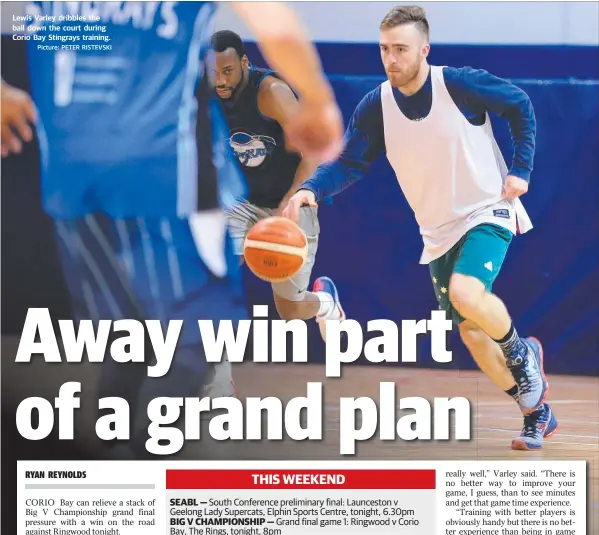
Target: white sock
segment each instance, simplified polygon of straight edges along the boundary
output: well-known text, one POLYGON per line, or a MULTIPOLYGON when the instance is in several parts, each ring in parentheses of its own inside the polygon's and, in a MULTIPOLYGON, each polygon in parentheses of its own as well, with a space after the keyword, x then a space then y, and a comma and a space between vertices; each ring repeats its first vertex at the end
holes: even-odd
POLYGON ((214 364, 214 374, 212 382, 208 386, 207 395, 212 398, 229 397, 236 395, 232 374, 232 366, 225 354, 220 362, 214 364))
POLYGON ((228 383, 232 381, 232 367, 230 362, 224 357, 220 363, 214 363, 215 367, 215 371, 213 383, 228 383))
POLYGON ((317 318, 324 319, 339 319, 340 315, 339 310, 334 301, 333 296, 328 293, 324 292, 315 292, 315 294, 318 298, 320 302, 320 307, 317 313, 317 318))

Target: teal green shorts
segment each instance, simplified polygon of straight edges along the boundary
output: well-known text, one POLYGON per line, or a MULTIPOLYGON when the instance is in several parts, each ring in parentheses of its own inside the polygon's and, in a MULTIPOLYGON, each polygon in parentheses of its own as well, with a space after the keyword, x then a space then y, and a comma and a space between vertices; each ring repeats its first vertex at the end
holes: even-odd
POLYGON ((446 311, 447 315, 456 325, 465 320, 451 304, 449 298, 449 282, 452 274, 458 273, 474 277, 482 282, 489 292, 502 266, 508 248, 513 238, 512 232, 505 228, 494 224, 481 224, 468 231, 445 255, 431 262, 429 266, 436 297, 439 303, 439 309, 446 311))

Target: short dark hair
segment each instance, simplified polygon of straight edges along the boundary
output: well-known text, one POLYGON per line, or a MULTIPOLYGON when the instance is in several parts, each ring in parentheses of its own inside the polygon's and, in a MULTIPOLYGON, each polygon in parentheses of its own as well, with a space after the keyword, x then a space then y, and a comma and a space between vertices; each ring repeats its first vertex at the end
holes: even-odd
POLYGON ((396 6, 389 11, 380 24, 380 29, 383 30, 391 29, 398 26, 408 24, 413 24, 429 39, 429 25, 424 8, 413 5, 407 6, 396 6))
POLYGON ((222 30, 214 33, 211 39, 211 47, 217 52, 222 52, 232 47, 241 59, 245 54, 244 45, 240 36, 235 32, 228 30, 222 30))

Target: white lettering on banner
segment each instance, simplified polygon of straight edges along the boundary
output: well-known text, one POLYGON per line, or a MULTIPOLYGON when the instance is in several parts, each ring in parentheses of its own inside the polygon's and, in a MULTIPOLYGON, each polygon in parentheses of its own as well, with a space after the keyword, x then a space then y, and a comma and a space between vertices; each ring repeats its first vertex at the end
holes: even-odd
MULTIPOLYGON (((136 363, 146 366, 149 378, 160 378, 167 374, 174 362, 179 338, 185 329, 199 329, 199 334, 190 339, 202 344, 207 362, 220 362, 225 354, 232 364, 244 361, 251 331, 253 336, 253 359, 255 363, 287 362, 286 347, 290 336, 292 343, 292 362, 307 363, 308 346, 306 321, 267 320, 267 306, 254 306, 254 320, 214 322, 202 319, 184 326, 182 320, 169 321, 125 319, 75 322, 66 320, 53 321, 47 308, 31 308, 27 313, 15 360, 19 363, 30 363, 35 355, 40 355, 45 363, 103 363, 107 356, 118 364, 136 363)), ((148 452, 157 455, 169 455, 181 451, 186 440, 200 440, 200 418, 215 410, 222 412, 209 420, 208 433, 216 441, 275 440, 323 440, 323 383, 308 381, 306 396, 283 401, 275 397, 238 399, 233 397, 205 398, 157 397, 148 401, 147 409, 149 439, 144 443, 148 452), (176 425, 184 410, 184 428, 176 425)), ((340 397, 339 402, 340 454, 356 455, 356 443, 368 440, 378 432, 379 440, 429 441, 450 439, 469 440, 471 431, 470 402, 464 397, 426 399, 418 397, 397 398, 395 382, 381 382, 378 403, 367 397, 340 397), (451 414, 456 415, 452 430, 451 414)), ((383 333, 364 342, 360 324, 352 320, 327 322, 325 375, 332 378, 341 377, 341 365, 355 362, 362 353, 372 363, 416 362, 419 335, 430 333, 431 358, 438 362, 450 362, 453 354, 446 348, 447 334, 453 326, 443 311, 431 311, 431 320, 402 320, 402 351, 399 357, 399 327, 391 320, 368 321, 367 331, 383 333), (342 348, 342 335, 347 335, 347 348, 342 348)), ((81 383, 72 382, 63 384, 54 403, 40 397, 26 398, 17 407, 17 427, 22 436, 31 440, 43 440, 55 429, 54 409, 58 409, 58 430, 60 440, 71 440, 74 435, 74 411, 80 408, 79 398, 74 395, 82 391, 81 383), (34 414, 44 418, 33 427, 34 414)), ((95 433, 102 441, 129 440, 131 416, 128 401, 117 397, 98 399, 98 409, 106 411, 96 422, 95 433)))
POLYGON ((122 26, 130 25, 133 29, 145 31, 155 30, 156 34, 162 38, 170 40, 176 36, 179 28, 179 21, 175 8, 178 2, 43 2, 39 5, 27 1, 26 6, 27 14, 24 19, 28 22, 33 21, 39 21, 56 24, 67 24, 71 25, 77 22, 97 22, 122 26))
POLYGON ((345 476, 342 474, 306 474, 298 473, 296 474, 283 474, 282 477, 278 474, 270 474, 266 475, 262 474, 252 474, 252 479, 255 484, 278 484, 282 481, 286 485, 332 485, 342 485, 345 481, 345 476))
MULTIPOLYGON (((396 362, 408 362, 417 362, 418 335, 431 333, 431 356, 437 363, 450 363, 453 355, 447 348, 447 335, 451 332, 452 324, 443 311, 432 311, 430 320, 402 320, 402 352, 399 351, 399 328, 392 320, 372 320, 367 323, 367 332, 382 331, 382 336, 371 338, 365 343, 360 323, 353 320, 327 320, 326 377, 341 377, 341 364, 354 363, 362 352, 371 363, 396 362), (343 334, 348 336, 347 350, 341 350, 343 334)), ((108 348, 111 329, 116 332, 125 331, 129 334, 110 343, 110 355, 117 362, 143 362, 145 357, 145 335, 148 334, 157 360, 155 366, 149 366, 149 377, 161 377, 169 371, 183 325, 182 320, 172 320, 168 324, 165 338, 160 320, 144 320, 123 319, 118 321, 100 320, 96 328, 90 320, 80 320, 76 335, 74 321, 59 320, 58 324, 67 362, 82 362, 84 351, 90 362, 102 362, 108 348)), ((244 360, 250 333, 253 330, 253 361, 259 363, 287 361, 286 342, 289 333, 293 339, 293 362, 307 362, 307 326, 304 320, 275 320, 256 319, 239 321, 235 330, 232 320, 223 320, 217 323, 209 320, 197 320, 207 362, 220 362, 225 351, 230 362, 238 363, 244 360), (269 359, 269 344, 274 348, 274 355, 269 359)), ((30 308, 27 313, 15 362, 29 362, 34 354, 42 354, 45 361, 55 363, 62 361, 52 320, 48 308, 30 308), (41 340, 36 342, 38 332, 41 340)), ((257 318, 268 316, 267 306, 254 306, 254 314, 257 318)))
MULTIPOLYGON (((367 332, 382 331, 382 336, 370 339, 364 345, 362 329, 357 321, 349 319, 344 321, 334 320, 326 320, 326 377, 341 377, 341 364, 356 362, 363 350, 368 361, 375 363, 391 363, 399 361, 399 329, 395 322, 388 320, 372 320, 367 323, 367 332), (348 339, 346 351, 341 350, 342 333, 346 334, 348 339), (381 347, 382 351, 377 350, 381 347)), ((445 311, 431 311, 431 320, 401 320, 402 343, 401 362, 416 362, 417 350, 417 339, 418 335, 431 331, 431 356, 436 362, 443 363, 452 362, 452 353, 446 349, 447 335, 453 328, 452 320, 447 319, 445 311)))
POLYGON ((306 387, 307 393, 305 397, 296 397, 284 404, 282 400, 272 397, 262 400, 258 398, 248 398, 244 405, 241 400, 232 397, 214 398, 157 398, 151 401, 148 407, 148 415, 151 421, 148 431, 150 437, 146 443, 147 451, 154 454, 167 455, 180 451, 186 440, 201 440, 201 415, 213 411, 226 411, 211 417, 209 424, 209 433, 212 438, 219 441, 230 440, 282 440, 284 432, 293 440, 322 440, 323 417, 322 412, 322 383, 307 383, 306 387), (182 431, 179 426, 165 427, 177 423, 184 408, 185 427, 182 431), (263 410, 267 411, 267 430, 263 432, 263 410), (305 409, 305 425, 302 421, 305 409))
POLYGON ((412 412, 398 418, 396 414, 397 405, 395 392, 396 386, 394 382, 381 382, 380 387, 380 395, 378 407, 372 398, 340 398, 340 453, 345 454, 356 454, 355 442, 370 440, 378 429, 381 440, 395 440, 396 436, 405 441, 418 440, 446 440, 450 438, 450 421, 451 411, 455 411, 455 428, 454 435, 457 440, 470 440, 470 403, 465 397, 449 398, 434 398, 433 408, 428 400, 418 397, 403 398, 399 400, 399 410, 411 410, 412 412), (359 410, 361 425, 357 426, 356 417, 359 410), (434 416, 430 415, 434 410, 434 416))
POLYGON ((54 408, 58 409, 59 419, 59 440, 72 440, 74 436, 74 412, 76 408, 80 408, 80 399, 74 395, 81 392, 81 384, 76 382, 67 382, 62 385, 53 407, 48 400, 40 397, 34 397, 28 398, 21 402, 17 408, 16 415, 16 424, 20 435, 29 440, 40 440, 48 437, 54 427, 54 408), (38 428, 33 428, 33 416, 34 410, 37 414, 38 428))
MULTIPOLYGON (((202 415, 217 410, 221 412, 211 418, 208 427, 209 435, 216 441, 283 440, 284 436, 296 441, 323 440, 323 383, 307 383, 306 397, 295 397, 285 403, 277 398, 248 398, 243 402, 235 397, 208 398, 176 398, 158 397, 149 402, 147 412, 150 422, 148 429, 149 438, 145 445, 148 452, 157 455, 168 455, 176 453, 182 449, 186 440, 202 440, 201 427, 202 415), (177 423, 183 415, 185 420, 182 427, 177 423), (267 417, 264 431, 264 410, 267 417)), ((451 436, 451 412, 455 411, 456 426, 453 434, 456 440, 468 440, 470 436, 470 404, 465 398, 435 398, 432 406, 426 399, 415 397, 399 399, 399 410, 409 409, 414 412, 400 416, 396 415, 395 383, 381 383, 379 409, 371 398, 340 398, 340 454, 353 456, 356 452, 356 443, 368 440, 378 431, 380 440, 399 440, 409 441, 448 440, 451 436), (362 422, 359 426, 355 423, 359 412, 362 422)), ((81 383, 68 382, 62 385, 53 407, 49 401, 40 397, 27 398, 18 405, 16 414, 17 428, 22 436, 30 440, 40 440, 48 437, 54 428, 54 408, 58 409, 58 427, 60 440, 72 440, 74 435, 74 410, 80 408, 80 399, 74 395, 81 392, 81 383), (33 428, 34 412, 39 414, 39 425, 33 428)), ((130 415, 127 401, 117 397, 99 399, 98 409, 112 411, 98 418, 95 428, 96 434, 103 441, 130 439, 130 415)))
MULTIPOLYGON (((128 319, 114 321, 108 320, 100 320, 95 328, 92 320, 83 320, 79 322, 77 334, 73 320, 59 320, 58 324, 67 363, 82 363, 84 352, 90 362, 95 363, 103 362, 108 349, 111 330, 117 333, 126 332, 125 336, 118 338, 110 343, 109 354, 118 363, 136 362, 143 363, 146 357, 146 333, 150 338, 151 348, 156 358, 156 364, 148 366, 148 376, 153 377, 160 377, 166 374, 170 368, 183 323, 180 319, 169 322, 165 337, 159 320, 148 320, 144 322, 128 319)), ((20 364, 30 362, 33 355, 42 354, 46 363, 60 363, 62 360, 54 327, 48 309, 44 308, 30 308, 27 313, 15 361, 20 364), (39 332, 39 342, 35 337, 39 332)))

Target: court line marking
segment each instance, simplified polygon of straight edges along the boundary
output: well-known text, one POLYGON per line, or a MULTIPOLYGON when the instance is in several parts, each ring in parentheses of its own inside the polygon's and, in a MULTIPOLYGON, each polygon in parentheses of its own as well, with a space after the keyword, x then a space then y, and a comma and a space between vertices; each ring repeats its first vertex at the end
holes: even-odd
MULTIPOLYGON (((475 413, 474 416, 476 420, 483 419, 494 419, 508 421, 517 421, 522 422, 522 417, 514 416, 505 416, 502 412, 498 411, 497 412, 475 413)), ((582 420, 580 419, 573 419, 567 418, 567 424, 579 424, 599 427, 599 420, 590 418, 582 420)), ((327 410, 330 413, 339 413, 338 407, 328 407, 327 410)))
MULTIPOLYGON (((560 437, 578 438, 589 439, 597 439, 597 443, 585 444, 580 445, 591 445, 595 446, 599 445, 599 435, 585 435, 571 434, 559 433, 560 437)), ((472 429, 475 431, 485 431, 507 433, 513 434, 518 431, 509 429, 480 427, 476 427, 472 429)), ((338 427, 327 427, 325 431, 339 431, 341 427, 337 426, 338 427)), ((575 444, 570 442, 569 442, 566 444, 575 444)), ((473 437, 474 439, 478 439, 478 437, 473 437)))
MULTIPOLYGON (((559 436, 564 437, 578 438, 593 439, 597 439, 598 441, 597 445, 599 445, 599 436, 595 435, 581 435, 569 434, 559 433, 559 436)), ((509 433, 513 433, 513 430, 498 428, 494 428, 478 427, 474 430, 483 431, 489 431, 509 433)))
MULTIPOLYGON (((514 402, 505 401, 497 402, 476 402, 476 400, 470 400, 472 404, 478 407, 514 407, 514 402)), ((588 404, 593 402, 595 400, 551 400, 550 405, 560 405, 583 404, 588 404)), ((325 410, 330 411, 339 411, 339 406, 332 404, 325 404, 325 410)), ((381 401, 374 398, 371 398, 375 403, 381 401)), ((399 406, 395 406, 396 410, 399 410, 399 406)))
MULTIPOLYGON (((547 438, 545 444, 557 444, 570 445, 593 446, 597 446, 596 442, 595 444, 591 443, 566 442, 558 441, 553 438, 547 438)), ((484 437, 478 437, 473 439, 473 440, 501 442, 504 443, 504 440, 498 438, 484 437)), ((548 451, 545 449, 539 450, 540 452, 548 451)), ((532 450, 535 451, 537 450, 532 450)))
MULTIPOLYGON (((481 414, 479 413, 475 415, 477 419, 482 419, 489 418, 501 420, 512 421, 518 421, 522 422, 522 417, 506 416, 499 415, 493 414, 481 414)), ((591 425, 595 424, 599 428, 599 420, 575 420, 566 418, 568 424, 572 423, 581 424, 591 425)))
MULTIPOLYGON (((556 405, 583 404, 587 404, 596 400, 551 400, 550 405, 556 405)), ((484 407, 485 406, 493 407, 494 406, 510 406, 510 402, 477 402, 470 400, 478 406, 484 407)))
MULTIPOLYGON (((485 414, 487 415, 475 414, 475 420, 479 420, 490 419, 494 419, 498 420, 518 422, 522 423, 522 417, 509 416, 493 415, 485 414)), ((584 425, 595 426, 599 427, 599 422, 595 420, 576 420, 566 419, 566 424, 579 424, 584 425)), ((333 421, 339 421, 338 417, 333 417, 333 421)), ((591 435, 594 439, 595 437, 599 438, 599 435, 591 435)), ((484 427, 480 427, 477 429, 485 429, 484 427)))
MULTIPOLYGON (((469 441, 456 441, 446 442, 447 446, 455 446, 469 443, 467 442, 486 441, 490 441, 505 444, 505 440, 500 438, 488 437, 474 437, 469 441)), ((423 446, 422 442, 427 442, 432 446, 436 441, 432 440, 428 441, 404 441, 397 437, 396 439, 392 440, 378 441, 389 446, 396 445, 399 443, 406 443, 411 446, 417 447, 415 446, 422 447, 423 446)), ((559 441, 554 438, 548 438, 546 443, 551 444, 573 445, 588 446, 598 446, 598 443, 589 443, 569 442, 559 441)), ((339 431, 339 428, 326 428, 325 431, 339 431)), ((361 442, 371 442, 377 438, 373 436, 369 439, 361 442)), ((515 435, 515 431, 508 431, 515 435)), ((569 436, 560 434, 559 436, 569 436)), ((542 452, 547 450, 537 450, 542 452)))
MULTIPOLYGON (((597 439, 597 442, 592 443, 583 445, 588 445, 599 446, 599 436, 578 435, 559 433, 560 437, 580 438, 587 439, 597 439)), ((475 431, 485 431, 507 433, 513 434, 518 432, 518 430, 503 429, 499 428, 493 428, 477 427, 472 429, 475 431)), ((340 427, 339 426, 335 427, 328 427, 324 430, 329 431, 340 431, 340 427)), ((477 439, 479 437, 473 437, 473 439, 477 439)))
MULTIPOLYGON (((562 437, 592 439, 597 439, 597 442, 591 443, 564 442, 551 439, 552 443, 568 445, 595 446, 599 446, 599 435, 588 435, 566 434, 560 432, 558 436, 562 437)), ((497 428, 476 427, 472 430, 479 431, 486 431, 506 433, 516 433, 518 430, 513 430, 497 428)), ((555 400, 551 404, 567 404, 588 403, 588 400, 555 400)), ((497 406, 503 406, 510 407, 513 405, 508 402, 483 402, 478 405, 497 406)), ((339 406, 335 405, 325 404, 325 412, 339 414, 339 406)), ((500 441, 500 439, 485 437, 473 437, 473 440, 485 440, 500 441)), ((516 417, 499 416, 498 419, 519 421, 520 419, 516 417)), ((336 427, 326 427, 325 431, 331 431, 339 432, 340 428, 338 424, 336 427)), ((330 423, 339 423, 338 419, 330 423)), ((593 422, 580 422, 583 423, 595 423, 593 422)), ((399 410, 397 406, 395 410, 399 410)), ((477 420, 479 416, 477 413, 477 420)))

